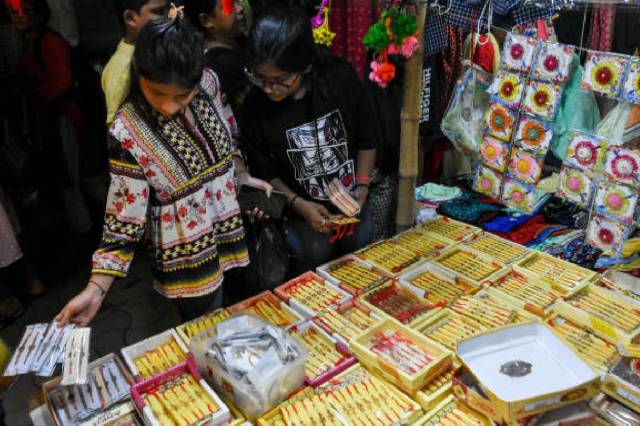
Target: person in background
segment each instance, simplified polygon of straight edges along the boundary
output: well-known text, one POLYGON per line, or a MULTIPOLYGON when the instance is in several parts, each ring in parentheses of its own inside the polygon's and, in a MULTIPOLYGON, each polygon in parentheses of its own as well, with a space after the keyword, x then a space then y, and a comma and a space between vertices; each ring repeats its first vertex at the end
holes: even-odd
POLYGON ((86 287, 66 305, 55 319, 61 323, 87 324, 96 314, 115 279, 127 275, 137 245, 148 223, 156 291, 173 300, 185 320, 199 316, 221 305, 223 273, 234 268, 247 266, 248 256, 235 188, 245 184, 260 186, 269 193, 271 185, 248 176, 236 144, 236 125, 231 109, 223 103, 218 79, 213 72, 204 68, 204 43, 201 35, 182 20, 180 8, 171 7, 168 19, 155 19, 148 22, 138 36, 132 64, 131 95, 118 111, 109 131, 111 185, 106 208, 102 242, 93 256, 92 274, 86 287))
POLYGON ((104 68, 102 75, 102 86, 105 96, 107 111, 107 124, 111 124, 119 107, 123 104, 129 93, 130 85, 130 68, 136 40, 140 29, 151 19, 166 16, 169 5, 168 0, 116 0, 116 9, 125 31, 124 37, 119 43, 116 50, 104 68))
POLYGON ((220 81, 223 91, 227 96, 235 111, 239 108, 251 85, 244 74, 245 61, 242 40, 247 30, 247 18, 245 14, 246 8, 240 1, 226 0, 191 0, 186 3, 185 11, 191 22, 203 32, 205 39, 205 65, 215 71, 220 81), (225 11, 224 5, 225 1, 231 10, 225 11))
POLYGON ((240 118, 241 131, 250 168, 255 175, 270 182, 276 190, 285 193, 290 207, 286 238, 287 244, 301 271, 309 270, 340 255, 357 250, 371 240, 371 220, 367 202, 369 185, 375 161, 379 135, 370 123, 373 113, 370 101, 364 87, 351 66, 345 61, 314 45, 309 17, 296 9, 273 8, 258 17, 250 33, 247 44, 248 78, 256 86, 247 96, 240 118), (361 207, 360 222, 354 234, 343 239, 334 244, 330 244, 328 219, 339 211, 330 203, 325 191, 328 184, 336 178, 350 191, 361 207))

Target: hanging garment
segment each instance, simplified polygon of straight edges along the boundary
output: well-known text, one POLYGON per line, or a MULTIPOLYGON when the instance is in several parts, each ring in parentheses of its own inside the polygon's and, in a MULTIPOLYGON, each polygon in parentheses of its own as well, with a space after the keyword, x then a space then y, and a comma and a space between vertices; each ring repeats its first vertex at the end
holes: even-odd
POLYGON ((613 4, 609 5, 600 5, 596 6, 592 13, 591 30, 589 45, 591 49, 604 52, 608 52, 612 51, 614 35, 614 29, 616 13, 616 6, 613 4))
POLYGON ((366 49, 362 41, 374 19, 374 11, 372 8, 372 2, 363 1, 332 0, 331 7, 330 23, 332 30, 337 32, 330 49, 335 53, 349 60, 356 70, 359 77, 361 78, 365 75, 366 63, 366 49))
POLYGON ((444 50, 448 45, 444 29, 444 16, 439 14, 436 12, 428 12, 427 14, 424 33, 424 56, 429 56, 444 50))

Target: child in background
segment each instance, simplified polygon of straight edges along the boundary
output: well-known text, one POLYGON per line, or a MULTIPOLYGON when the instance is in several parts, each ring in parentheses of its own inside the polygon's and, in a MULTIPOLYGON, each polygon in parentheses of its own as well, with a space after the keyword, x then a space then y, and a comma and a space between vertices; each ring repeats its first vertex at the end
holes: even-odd
POLYGON ((118 109, 124 102, 129 93, 130 85, 130 67, 136 40, 140 30, 150 19, 166 16, 169 4, 167 0, 115 0, 117 12, 125 31, 125 36, 119 43, 117 49, 105 67, 102 74, 102 87, 105 95, 107 110, 107 124, 112 124, 118 109))
POLYGON ((247 29, 248 23, 245 6, 239 1, 227 0, 191 0, 186 3, 185 11, 191 22, 204 33, 206 50, 205 57, 205 65, 215 71, 220 81, 223 91, 227 96, 235 111, 240 107, 245 96, 251 86, 244 73, 245 62, 244 53, 241 41, 247 29), (225 2, 230 10, 225 10, 225 2))

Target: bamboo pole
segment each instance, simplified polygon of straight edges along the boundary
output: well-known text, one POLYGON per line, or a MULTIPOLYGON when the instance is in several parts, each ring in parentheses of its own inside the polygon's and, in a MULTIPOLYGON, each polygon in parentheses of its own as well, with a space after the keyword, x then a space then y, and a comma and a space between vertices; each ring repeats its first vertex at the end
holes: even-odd
POLYGON ((405 67, 403 104, 401 114, 400 156, 399 169, 398 200, 396 214, 396 231, 399 232, 412 226, 415 218, 415 188, 418 175, 419 153, 419 142, 420 98, 422 86, 422 77, 424 46, 424 29, 428 5, 426 1, 420 0, 416 11, 417 19, 419 47, 415 54, 408 60, 405 67))

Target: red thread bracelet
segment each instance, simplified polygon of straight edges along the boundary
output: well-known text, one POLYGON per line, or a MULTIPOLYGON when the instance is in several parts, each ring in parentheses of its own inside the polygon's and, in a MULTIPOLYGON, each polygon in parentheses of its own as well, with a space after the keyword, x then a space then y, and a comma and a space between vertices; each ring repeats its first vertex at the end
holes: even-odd
POLYGON ((357 176, 356 179, 356 184, 363 184, 369 186, 372 180, 373 179, 369 176, 357 176))

